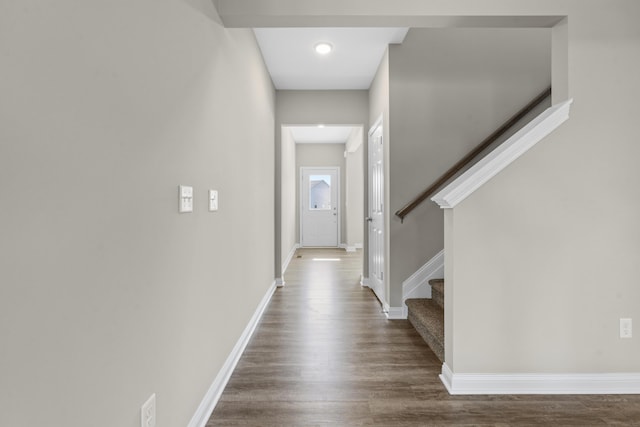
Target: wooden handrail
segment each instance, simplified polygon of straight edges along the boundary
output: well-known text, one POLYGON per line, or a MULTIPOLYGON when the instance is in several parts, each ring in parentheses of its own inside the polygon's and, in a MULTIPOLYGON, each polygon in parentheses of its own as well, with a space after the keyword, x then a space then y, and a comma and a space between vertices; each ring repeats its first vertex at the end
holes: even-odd
POLYGON ((466 166, 479 154, 492 144, 507 131, 528 114, 548 97, 551 95, 551 87, 549 87, 529 103, 479 144, 464 157, 450 168, 424 191, 401 209, 394 214, 403 220, 412 211, 425 200, 434 194, 439 188, 466 166))

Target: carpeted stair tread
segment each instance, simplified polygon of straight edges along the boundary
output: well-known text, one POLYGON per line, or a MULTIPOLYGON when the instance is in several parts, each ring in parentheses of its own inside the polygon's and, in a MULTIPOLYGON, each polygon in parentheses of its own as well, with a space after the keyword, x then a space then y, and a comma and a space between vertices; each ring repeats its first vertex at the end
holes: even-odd
POLYGON ((405 302, 408 308, 408 319, 439 359, 444 362, 444 310, 433 299, 407 299, 405 302))
POLYGON ((440 307, 444 308, 444 279, 433 279, 428 281, 432 289, 432 298, 440 307))

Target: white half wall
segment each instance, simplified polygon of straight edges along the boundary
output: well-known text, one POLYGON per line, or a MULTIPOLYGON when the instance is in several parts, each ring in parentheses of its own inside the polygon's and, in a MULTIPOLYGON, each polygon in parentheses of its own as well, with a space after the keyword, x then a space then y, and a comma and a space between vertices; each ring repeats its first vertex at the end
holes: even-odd
POLYGON ((431 298, 432 294, 429 280, 444 278, 444 249, 443 249, 413 274, 403 282, 403 303, 406 299, 413 298, 431 298))

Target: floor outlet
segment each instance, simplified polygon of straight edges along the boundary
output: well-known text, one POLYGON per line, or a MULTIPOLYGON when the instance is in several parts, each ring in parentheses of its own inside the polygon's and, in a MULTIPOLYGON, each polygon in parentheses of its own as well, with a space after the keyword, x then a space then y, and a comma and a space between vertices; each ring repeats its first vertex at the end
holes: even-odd
POLYGON ((155 393, 141 406, 141 427, 156 427, 156 397, 155 393))
POLYGON ((620 321, 620 338, 632 338, 632 319, 630 318, 621 318, 620 321))

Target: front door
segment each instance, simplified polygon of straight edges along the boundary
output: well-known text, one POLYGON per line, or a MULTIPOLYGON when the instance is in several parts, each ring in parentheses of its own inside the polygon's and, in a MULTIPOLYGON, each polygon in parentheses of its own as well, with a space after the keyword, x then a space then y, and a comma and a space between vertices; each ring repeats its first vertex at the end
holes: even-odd
POLYGON ((376 294, 381 302, 385 302, 384 295, 384 255, 385 249, 384 236, 384 154, 382 120, 379 120, 377 124, 372 127, 369 134, 368 149, 368 170, 369 206, 368 212, 369 232, 368 240, 369 258, 369 285, 376 294))
POLYGON ((301 171, 301 206, 300 213, 301 233, 301 247, 337 247, 339 243, 339 218, 340 214, 339 203, 339 168, 332 167, 322 168, 311 168, 303 167, 301 171))

